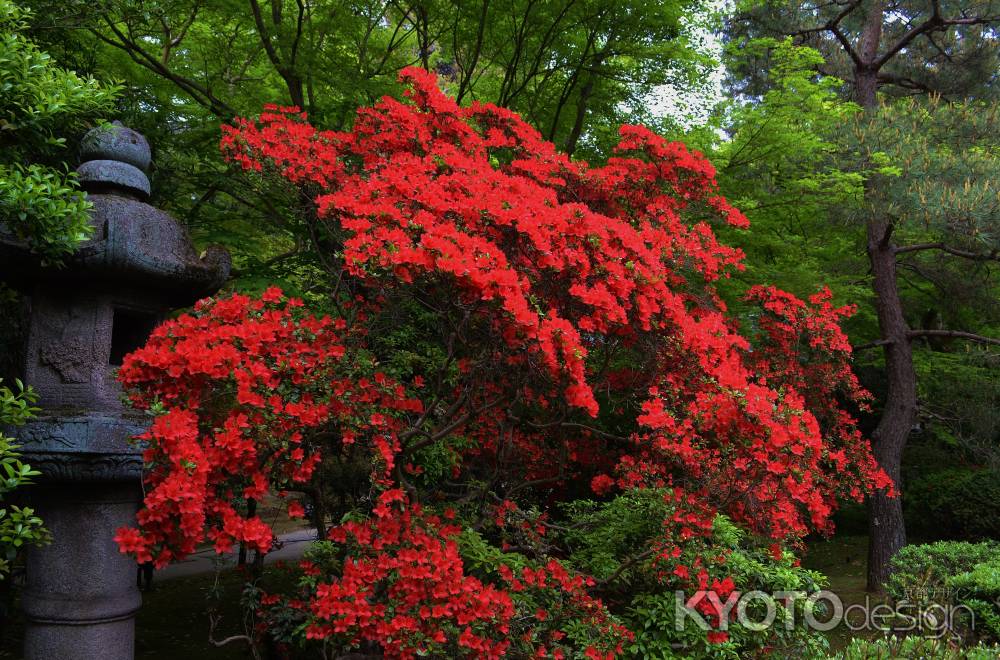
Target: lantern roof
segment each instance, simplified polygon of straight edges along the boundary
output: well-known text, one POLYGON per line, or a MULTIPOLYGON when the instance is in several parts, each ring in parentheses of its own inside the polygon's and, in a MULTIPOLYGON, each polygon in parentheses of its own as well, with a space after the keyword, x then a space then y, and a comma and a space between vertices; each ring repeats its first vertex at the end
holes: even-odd
POLYGON ((92 205, 91 215, 92 237, 61 265, 50 265, 32 252, 28 244, 0 226, 0 279, 28 291, 39 281, 64 281, 74 286, 86 286, 106 291, 125 288, 140 295, 148 295, 151 302, 173 307, 186 306, 217 291, 229 277, 232 259, 226 250, 213 246, 198 254, 184 226, 167 213, 147 203, 150 193, 149 168, 152 161, 149 143, 137 132, 118 123, 103 125, 91 130, 82 140, 80 149, 81 163, 77 170, 80 184, 92 205))

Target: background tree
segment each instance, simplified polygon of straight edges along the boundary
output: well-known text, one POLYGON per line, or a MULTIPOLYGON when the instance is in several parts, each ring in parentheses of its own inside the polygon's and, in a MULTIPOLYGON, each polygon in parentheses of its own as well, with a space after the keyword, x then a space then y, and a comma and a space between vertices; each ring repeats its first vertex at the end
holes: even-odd
MULTIPOLYGON (((933 94, 951 101, 994 96, 999 49, 992 29, 1000 14, 1000 5, 994 0, 837 0, 830 2, 791 0, 765 0, 744 3, 730 19, 727 28, 727 37, 738 43, 760 37, 794 37, 797 43, 815 48, 823 57, 822 73, 845 81, 847 94, 864 107, 873 105, 877 91, 892 97, 933 94)), ((760 60, 749 59, 733 71, 731 84, 751 93, 766 81, 765 67, 760 60)))
MULTIPOLYGON (((974 331, 991 327, 994 306, 988 301, 985 316, 962 328, 921 328, 901 291, 899 260, 909 261, 908 271, 922 268, 908 260, 918 252, 934 252, 979 264, 996 258, 994 200, 990 182, 996 174, 991 138, 969 126, 973 134, 958 138, 962 130, 953 114, 991 113, 993 109, 975 104, 992 96, 995 66, 980 70, 977 63, 997 56, 991 29, 1000 19, 995 3, 894 2, 850 0, 832 3, 764 3, 748 9, 733 22, 729 38, 739 42, 753 35, 780 33, 818 47, 826 56, 826 66, 846 81, 848 95, 866 111, 844 144, 855 146, 865 159, 844 167, 868 174, 862 217, 880 336, 871 344, 884 348, 885 395, 880 420, 873 434, 876 455, 887 472, 899 483, 903 449, 918 419, 918 385, 914 354, 915 341, 932 337, 992 343, 990 338, 974 331), (879 103, 879 89, 889 95, 936 92, 973 105, 961 106, 879 103), (889 127, 891 122, 924 132, 895 144, 884 136, 904 137, 889 127), (918 228, 934 232, 935 240, 906 244, 907 232, 918 228), (958 221, 955 209, 961 208, 966 217, 958 221), (943 122, 937 131, 928 120, 943 122), (973 136, 978 142, 963 141, 973 136)), ((888 575, 890 558, 906 542, 901 500, 877 494, 870 500, 869 588, 878 589, 888 575)), ((987 301, 995 290, 995 280, 977 287, 987 301)), ((747 76, 755 85, 766 84, 759 76, 747 76)), ((924 285, 937 286, 932 275, 924 285)))
MULTIPOLYGON (((700 129, 686 131, 684 137, 707 153, 718 170, 720 188, 750 220, 751 231, 722 229, 720 234, 747 252, 747 269, 732 278, 730 299, 736 305, 740 294, 755 282, 768 282, 805 297, 812 292, 818 275, 830 286, 839 300, 864 301, 868 295, 866 287, 857 282, 864 275, 852 255, 861 246, 850 226, 849 212, 862 200, 864 175, 844 168, 841 129, 860 111, 857 105, 839 98, 842 80, 816 73, 824 59, 812 48, 794 45, 790 39, 778 40, 762 38, 729 50, 724 59, 728 69, 740 67, 748 58, 766 66, 769 87, 757 98, 737 97, 723 101, 714 109, 710 122, 700 129)), ((863 306, 847 326, 857 333, 874 320, 863 306)))

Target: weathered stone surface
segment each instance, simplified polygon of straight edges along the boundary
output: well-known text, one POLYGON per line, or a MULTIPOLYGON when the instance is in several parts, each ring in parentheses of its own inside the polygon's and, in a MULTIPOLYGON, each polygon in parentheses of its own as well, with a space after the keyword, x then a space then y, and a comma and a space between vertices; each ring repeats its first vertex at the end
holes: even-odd
POLYGON ((136 195, 143 199, 147 199, 151 192, 149 178, 138 168, 129 164, 111 160, 93 160, 81 164, 77 169, 78 176, 82 187, 89 192, 103 192, 113 188, 126 191, 136 195))
POLYGON ((46 267, 31 253, 26 244, 5 233, 0 224, 0 279, 27 292, 45 282, 60 287, 71 286, 74 292, 114 292, 123 303, 128 298, 141 298, 141 306, 185 307, 199 299, 216 291, 229 277, 231 258, 226 250, 212 245, 201 254, 196 252, 185 228, 163 211, 130 197, 112 193, 87 194, 94 207, 92 213, 93 237, 60 267, 46 267))
POLYGON ((82 291, 66 284, 41 282, 32 291, 25 359, 25 380, 41 394, 41 404, 47 414, 70 414, 87 411, 121 412, 121 395, 110 364, 110 352, 114 331, 114 296, 91 289, 82 291))
POLYGON ((133 616, 141 601, 135 583, 135 561, 119 553, 113 538, 117 528, 133 524, 140 497, 141 453, 131 438, 144 432, 147 418, 124 410, 114 372, 125 355, 142 345, 157 322, 173 308, 186 306, 216 291, 229 276, 230 258, 226 251, 216 248, 197 255, 185 229, 167 214, 139 200, 148 194, 149 146, 140 135, 120 125, 90 132, 80 149, 85 161, 78 170, 93 207, 94 236, 60 268, 48 267, 0 226, 0 279, 24 290, 31 299, 25 358, 25 381, 37 389, 44 412, 30 423, 11 432, 21 443, 26 461, 43 473, 29 497, 53 534, 52 545, 28 550, 27 584, 22 603, 28 620, 24 656, 30 660, 130 660, 133 656, 133 616))
POLYGON ((93 130, 87 133, 81 141, 79 152, 81 164, 93 160, 112 160, 129 164, 145 172, 149 169, 151 162, 151 149, 145 137, 139 133, 123 125, 118 121, 106 127, 93 130))
POLYGON ((104 221, 100 229, 105 238, 80 255, 81 262, 91 274, 116 278, 130 278, 146 290, 146 298, 150 296, 149 287, 162 291, 175 304, 186 305, 218 289, 228 278, 231 262, 228 252, 220 248, 209 248, 202 256, 196 253, 186 230, 171 216, 149 205, 116 195, 94 194, 87 197, 94 205, 94 216, 104 221))
POLYGON ((76 416, 60 417, 47 415, 26 426, 8 432, 16 435, 31 465, 43 473, 39 479, 41 483, 137 481, 140 477, 142 467, 141 450, 133 439, 145 431, 145 420, 137 416, 132 417, 100 414, 89 414, 76 416))
POLYGON ((39 356, 42 364, 50 367, 58 373, 63 383, 86 383, 89 379, 87 369, 93 361, 88 346, 82 341, 78 339, 70 339, 65 341, 51 341, 40 347, 39 356))
POLYGON ((134 616, 141 603, 141 597, 135 585, 136 566, 134 561, 118 552, 113 536, 117 528, 133 524, 140 494, 138 482, 134 480, 126 484, 76 484, 70 489, 59 486, 37 489, 32 498, 32 503, 52 533, 54 541, 51 545, 32 550, 27 557, 27 582, 21 605, 29 621, 25 643, 25 660, 53 660, 57 659, 92 660, 102 659, 115 660, 132 658, 134 651, 134 616))

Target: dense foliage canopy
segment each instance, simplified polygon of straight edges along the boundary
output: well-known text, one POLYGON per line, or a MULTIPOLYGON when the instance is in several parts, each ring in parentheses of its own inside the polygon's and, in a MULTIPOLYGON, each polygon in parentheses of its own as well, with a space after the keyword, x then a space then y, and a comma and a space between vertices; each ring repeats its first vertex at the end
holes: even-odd
POLYGON ((60 261, 90 236, 92 230, 87 214, 88 204, 61 160, 67 134, 74 135, 91 120, 110 110, 117 89, 57 67, 48 55, 22 34, 32 14, 8 0, 0 1, 0 223, 49 261, 60 261))

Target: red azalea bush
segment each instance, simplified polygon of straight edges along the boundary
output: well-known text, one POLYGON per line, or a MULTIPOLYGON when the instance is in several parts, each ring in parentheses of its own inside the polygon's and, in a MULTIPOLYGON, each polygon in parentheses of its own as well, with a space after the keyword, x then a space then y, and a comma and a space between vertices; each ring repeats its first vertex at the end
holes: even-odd
POLYGON ((406 656, 416 649, 454 656, 470 651, 478 657, 502 657, 510 643, 505 640, 515 608, 507 593, 464 573, 457 545, 452 538, 460 530, 442 523, 436 516, 425 516, 416 503, 397 511, 392 503, 406 501, 402 491, 395 489, 382 492, 372 520, 362 522, 349 522, 331 532, 330 539, 351 546, 350 560, 344 562, 340 575, 318 584, 310 608, 313 619, 306 632, 307 637, 321 639, 336 635, 346 635, 353 639, 378 642, 388 656, 406 656))
POLYGON ((613 590, 559 563, 569 554, 548 531, 559 528, 556 503, 586 497, 585 483, 600 497, 633 489, 668 488, 675 503, 653 542, 652 571, 696 581, 700 568, 675 563, 687 544, 710 535, 714 516, 724 514, 777 549, 813 530, 828 530, 837 500, 892 486, 841 405, 866 399, 849 368, 850 348, 837 322, 851 310, 833 307, 826 292, 806 302, 772 288, 755 287, 747 295, 761 310, 750 320, 731 316, 712 283, 741 267, 742 252, 718 243, 709 223, 715 220, 746 228, 746 219, 717 194, 713 168, 702 156, 639 127, 623 126, 616 154, 600 167, 569 160, 512 112, 484 103, 461 108, 421 69, 408 69, 406 100, 385 99, 359 111, 351 132, 318 131, 295 109, 272 107, 257 120, 226 126, 221 148, 229 159, 252 173, 278 174, 316 199, 315 244, 330 265, 333 315, 319 318, 274 288, 258 299, 239 295, 201 302, 193 312, 159 326, 146 346, 128 357, 119 372, 134 405, 159 413, 146 437, 147 493, 138 528, 120 530, 121 549, 161 565, 190 553, 206 538, 222 553, 238 542, 266 552, 274 535, 244 504, 268 493, 335 491, 342 483, 323 466, 364 472, 369 485, 342 514, 361 517, 329 532, 343 554, 295 600, 312 639, 337 639, 342 648, 373 646, 391 658, 431 652, 491 658, 530 649, 542 657, 614 657, 629 636, 614 616, 613 590), (503 545, 504 561, 473 576, 457 549, 461 528, 503 545), (537 599, 517 596, 526 586, 554 594, 573 615, 555 623, 537 599), (402 326, 415 331, 407 351, 417 356, 402 368, 383 339, 402 326), (517 510, 531 511, 515 534, 505 522, 517 510), (542 562, 515 577, 511 557, 542 562), (446 524, 435 511, 451 505, 459 518, 446 524), (513 619, 535 626, 508 639, 513 619))

